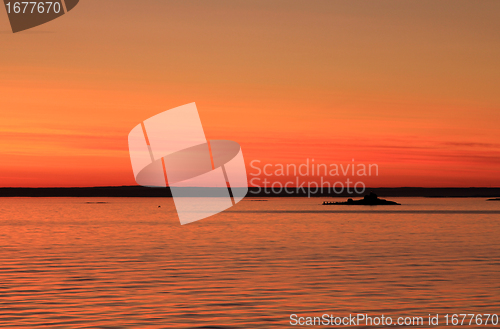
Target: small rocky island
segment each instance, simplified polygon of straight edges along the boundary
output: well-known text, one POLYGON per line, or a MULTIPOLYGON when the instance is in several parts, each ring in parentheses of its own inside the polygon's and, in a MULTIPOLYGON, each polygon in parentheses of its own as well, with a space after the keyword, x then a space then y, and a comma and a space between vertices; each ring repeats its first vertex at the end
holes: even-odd
POLYGON ((375 193, 371 192, 369 195, 365 195, 363 199, 359 200, 348 199, 346 202, 329 202, 327 201, 323 202, 323 205, 401 205, 398 203, 378 198, 378 197, 375 193))
POLYGON ((486 201, 500 201, 500 198, 491 198, 493 199, 489 199, 486 201))

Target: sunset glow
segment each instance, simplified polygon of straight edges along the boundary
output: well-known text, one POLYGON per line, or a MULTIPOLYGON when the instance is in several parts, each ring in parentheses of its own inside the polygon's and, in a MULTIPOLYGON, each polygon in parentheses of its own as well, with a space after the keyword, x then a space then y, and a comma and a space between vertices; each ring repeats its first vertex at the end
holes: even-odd
POLYGON ((287 1, 148 2, 147 10, 140 1, 122 0, 118 11, 114 3, 87 0, 71 13, 35 30, 9 35, 7 15, 0 14, 1 45, 0 60, 0 187, 38 187, 135 185, 128 152, 127 135, 134 126, 157 113, 196 101, 207 139, 229 139, 241 145, 249 173, 251 160, 273 164, 302 163, 311 158, 318 163, 374 163, 379 165, 379 175, 365 180, 368 186, 479 187, 500 187, 500 94, 497 89, 500 84, 500 22, 496 17, 500 4, 494 1, 471 2, 455 1, 452 11, 439 2, 401 2, 396 6, 364 1, 362 6, 355 2, 318 1, 316 7, 308 7, 306 1, 287 1))

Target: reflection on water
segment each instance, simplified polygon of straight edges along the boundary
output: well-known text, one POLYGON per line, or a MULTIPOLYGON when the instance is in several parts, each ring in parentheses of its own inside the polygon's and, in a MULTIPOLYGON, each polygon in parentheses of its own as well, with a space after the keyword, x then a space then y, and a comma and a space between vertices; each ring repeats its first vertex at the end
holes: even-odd
POLYGON ((340 315, 358 312, 391 316, 426 315, 430 313, 500 313, 500 202, 487 202, 483 199, 394 199, 403 204, 396 209, 386 206, 364 208, 321 206, 322 199, 271 199, 267 202, 241 202, 229 211, 189 225, 180 226, 171 199, 123 198, 39 198, 2 198, 0 205, 0 326, 31 327, 35 325, 66 328, 90 327, 253 328, 289 327, 289 314, 320 316, 325 312, 340 315))

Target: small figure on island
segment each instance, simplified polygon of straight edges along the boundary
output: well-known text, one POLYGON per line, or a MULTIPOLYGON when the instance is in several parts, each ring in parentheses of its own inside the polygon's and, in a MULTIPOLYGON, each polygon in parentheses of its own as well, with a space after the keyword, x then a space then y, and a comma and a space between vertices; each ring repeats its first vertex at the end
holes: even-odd
POLYGON ((370 193, 370 194, 364 196, 364 198, 360 200, 354 200, 350 198, 345 202, 326 202, 328 201, 323 202, 323 205, 400 205, 400 204, 392 201, 388 201, 384 199, 380 199, 375 193, 371 192, 370 193))

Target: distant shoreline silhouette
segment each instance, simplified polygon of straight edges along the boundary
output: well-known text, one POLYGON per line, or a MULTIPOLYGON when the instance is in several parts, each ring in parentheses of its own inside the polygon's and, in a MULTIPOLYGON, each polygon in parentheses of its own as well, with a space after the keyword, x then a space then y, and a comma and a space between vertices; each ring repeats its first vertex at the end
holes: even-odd
MULTIPOLYGON (((498 198, 500 201, 500 188, 427 188, 411 187, 389 188, 368 188, 360 194, 343 192, 339 194, 334 194, 318 191, 316 194, 314 188, 310 191, 306 188, 290 188, 294 193, 289 195, 283 191, 280 193, 275 193, 270 189, 258 188, 250 187, 247 197, 250 198, 295 197, 328 197, 363 197, 368 191, 372 191, 376 194, 382 197, 419 197, 442 198, 446 197, 461 198, 498 198)), ((0 188, 0 197, 171 197, 170 188, 153 188, 138 186, 113 186, 111 187, 92 187, 70 188, 0 188)), ((190 189, 196 189, 196 187, 188 187, 186 190, 186 197, 190 189)), ((224 188, 215 188, 213 189, 223 191, 224 188)))

